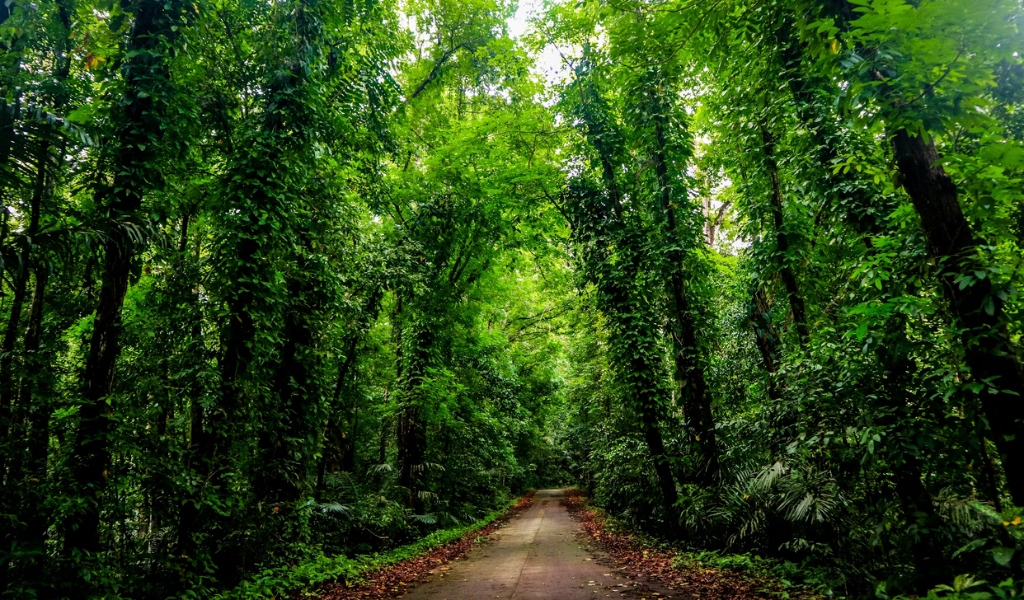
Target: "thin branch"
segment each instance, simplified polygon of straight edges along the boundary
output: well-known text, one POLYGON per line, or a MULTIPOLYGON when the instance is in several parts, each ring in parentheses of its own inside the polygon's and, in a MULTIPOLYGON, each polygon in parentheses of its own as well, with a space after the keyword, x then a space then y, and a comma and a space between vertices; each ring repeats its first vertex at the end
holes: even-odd
POLYGON ((912 100, 906 103, 895 102, 895 106, 899 108, 904 108, 912 105, 929 93, 933 92, 935 87, 941 83, 951 72, 954 66, 962 55, 964 48, 961 48, 956 57, 949 64, 949 65, 943 74, 932 84, 925 84, 924 90, 916 97, 912 100))
POLYGON ((435 64, 429 75, 425 78, 411 95, 407 102, 417 98, 434 79, 440 74, 440 70, 457 51, 461 49, 469 49, 468 44, 462 43, 444 52, 435 64))

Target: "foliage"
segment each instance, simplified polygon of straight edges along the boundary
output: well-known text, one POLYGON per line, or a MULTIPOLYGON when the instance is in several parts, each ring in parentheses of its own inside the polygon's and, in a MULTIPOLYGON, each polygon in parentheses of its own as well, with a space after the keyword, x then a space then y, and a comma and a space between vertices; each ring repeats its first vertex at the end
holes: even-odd
POLYGON ((836 595, 1009 595, 1021 577, 1020 509, 1024 488, 1022 245, 1024 241, 1024 74, 1018 4, 1004 0, 573 1, 539 7, 520 38, 508 34, 524 10, 505 0, 288 0, 270 5, 237 1, 10 0, 0 7, 0 546, 0 593, 13 597, 206 597, 348 574, 366 556, 475 521, 525 487, 576 483, 611 514, 711 561, 748 555, 822 576, 836 595))

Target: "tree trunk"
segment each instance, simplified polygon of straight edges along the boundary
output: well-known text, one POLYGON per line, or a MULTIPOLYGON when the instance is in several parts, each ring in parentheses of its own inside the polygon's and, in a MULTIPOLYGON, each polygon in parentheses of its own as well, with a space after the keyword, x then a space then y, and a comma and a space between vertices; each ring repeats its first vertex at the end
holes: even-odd
POLYGON ((281 352, 282 360, 278 366, 274 385, 277 404, 274 408, 277 425, 261 433, 263 464, 258 477, 263 483, 256 496, 265 502, 280 503, 279 515, 289 512, 292 505, 300 499, 308 484, 314 449, 308 446, 308 432, 317 430, 320 426, 311 422, 314 410, 311 399, 320 397, 311 387, 310 369, 316 367, 311 362, 310 351, 314 345, 314 337, 310 327, 312 314, 303 303, 304 282, 292 280, 291 284, 290 305, 286 312, 283 333, 285 344, 281 352))
POLYGON ((422 510, 423 504, 419 496, 423 488, 427 447, 426 426, 422 415, 423 392, 421 388, 428 364, 430 350, 433 344, 433 337, 430 331, 422 330, 414 334, 414 347, 407 352, 407 365, 405 369, 402 399, 404 406, 398 417, 397 438, 399 472, 399 485, 408 490, 407 506, 418 511, 422 510))
MULTIPOLYGON (((184 6, 177 2, 167 3, 156 0, 142 0, 136 6, 135 19, 127 46, 129 52, 123 68, 126 103, 123 108, 119 150, 115 158, 114 180, 109 197, 98 199, 110 206, 108 215, 111 225, 104 248, 105 253, 100 291, 86 363, 78 430, 72 453, 71 468, 76 494, 82 502, 77 514, 71 515, 65 525, 64 552, 69 556, 78 551, 92 554, 100 551, 100 504, 109 474, 113 407, 107 400, 112 390, 119 351, 122 309, 137 248, 129 220, 142 206, 143 192, 150 184, 151 173, 150 164, 163 130, 158 115, 160 107, 153 96, 164 94, 168 76, 167 53, 159 51, 164 44, 173 44, 180 30, 178 26, 184 6)), ((75 595, 88 595, 94 584, 88 583, 75 588, 75 595)))
POLYGON ((370 293, 358 324, 358 328, 350 333, 344 359, 339 363, 329 418, 325 431, 323 444, 324 448, 318 469, 317 482, 317 491, 322 491, 326 472, 355 472, 355 435, 358 424, 358 405, 353 406, 355 417, 343 425, 334 417, 340 409, 342 393, 345 388, 349 373, 355 363, 358 345, 363 336, 363 330, 378 314, 382 292, 379 288, 370 293))
MULTIPOLYGON (((336 443, 337 461, 337 469, 343 472, 354 472, 355 446, 355 429, 354 418, 346 419, 342 429, 335 425, 339 435, 336 443)), ((351 366, 355 361, 355 356, 360 336, 353 332, 345 358, 340 365, 334 393, 333 406, 334 411, 338 411, 342 391, 345 385, 347 376, 351 366)), ((354 405, 352 412, 358 416, 358 406, 354 405)))
POLYGON ((9 316, 0 353, 0 483, 3 483, 7 468, 8 458, 12 451, 12 435, 13 431, 12 413, 17 387, 15 383, 14 362, 14 348, 21 329, 21 319, 28 285, 29 273, 28 261, 29 253, 23 250, 21 264, 13 283, 13 294, 9 316))
POLYGON ((94 554, 100 550, 99 526, 100 522, 100 499, 109 476, 110 456, 108 435, 111 431, 112 406, 105 401, 113 386, 114 370, 119 351, 119 339, 121 327, 121 312, 130 274, 130 257, 133 253, 133 244, 129 236, 120 226, 111 233, 105 248, 105 261, 100 293, 99 306, 95 314, 92 338, 86 364, 83 401, 79 411, 79 425, 73 453, 73 476, 78 488, 78 492, 85 501, 75 524, 67 529, 65 537, 66 550, 74 549, 94 554))
POLYGON ((346 439, 345 451, 342 458, 341 467, 343 472, 354 473, 356 466, 356 459, 359 419, 359 405, 357 399, 353 404, 353 410, 349 430, 349 434, 346 439))
MULTIPOLYGON (((202 491, 203 483, 199 489, 186 495, 186 501, 182 504, 177 533, 177 550, 175 554, 187 563, 196 554, 196 547, 193 538, 193 534, 198 531, 201 512, 199 506, 202 501, 202 491)), ((193 397, 190 408, 189 441, 185 461, 186 469, 205 479, 206 469, 202 468, 202 462, 206 456, 210 443, 204 430, 204 414, 203 409, 197 399, 193 397)))
POLYGON ((41 149, 41 157, 36 173, 34 189, 29 208, 29 223, 26 229, 21 251, 19 269, 13 283, 13 297, 7 325, 0 351, 0 484, 7 471, 8 462, 11 457, 15 423, 12 422, 18 390, 17 379, 14 369, 15 346, 21 331, 22 314, 28 286, 34 246, 40 223, 42 203, 46 188, 46 164, 44 158, 49 149, 49 144, 43 141, 41 149))
POLYGON ((12 524, 16 524, 9 533, 28 554, 19 561, 1 565, 0 583, 4 585, 0 590, 6 589, 6 581, 12 577, 16 580, 33 581, 45 558, 45 533, 48 526, 47 515, 44 511, 46 496, 45 492, 49 418, 48 403, 39 395, 34 394, 37 383, 49 365, 38 356, 43 312, 43 300, 48 277, 48 267, 37 267, 28 325, 25 336, 23 373, 18 390, 18 398, 12 411, 11 444, 17 446, 11 454, 7 476, 10 490, 4 498, 5 510, 18 517, 12 524))
POLYGON ((1012 342, 1002 322, 1003 301, 993 293, 991 281, 986 277, 962 288, 955 280, 959 275, 970 275, 975 269, 976 241, 960 206, 957 187, 941 165, 934 143, 901 129, 891 136, 897 163, 906 190, 921 220, 930 257, 936 261, 941 287, 956 320, 964 330, 961 336, 966 360, 975 381, 989 381, 989 389, 981 394, 982 407, 1002 462, 1008 489, 1015 503, 1024 502, 1024 428, 1020 416, 1020 400, 1024 393, 1024 376, 1012 342))
POLYGON ((390 431, 390 425, 389 421, 386 417, 381 419, 379 436, 378 455, 378 464, 383 465, 387 462, 387 451, 388 439, 390 431))
MULTIPOLYGON (((200 394, 198 382, 190 381, 186 388, 185 398, 189 399, 189 416, 188 443, 185 453, 185 470, 198 477, 206 476, 207 472, 202 468, 204 460, 207 456, 211 442, 204 429, 205 421, 204 409, 198 400, 200 394)), ((175 555, 186 564, 197 553, 192 535, 199 529, 200 513, 199 507, 202 502, 202 483, 198 489, 185 491, 185 500, 181 505, 178 521, 175 555)), ((191 316, 193 320, 190 335, 190 347, 195 348, 202 345, 202 317, 199 307, 200 299, 198 291, 192 291, 188 297, 188 302, 193 310, 191 316)), ((179 244, 179 264, 184 265, 187 259, 187 245, 190 219, 186 216, 182 222, 179 244)))
POLYGON ((683 242, 680 238, 676 220, 675 208, 672 204, 672 191, 666 156, 666 142, 663 119, 665 108, 655 105, 655 148, 652 154, 659 188, 665 243, 669 245, 670 293, 672 311, 675 378, 683 403, 684 411, 694 439, 700 448, 702 463, 697 469, 696 480, 705 486, 711 485, 718 471, 718 458, 714 419, 696 327, 684 286, 684 256, 680 247, 683 242))
POLYGON ((763 126, 761 130, 765 164, 769 176, 772 192, 770 197, 779 273, 787 292, 794 323, 801 346, 807 345, 809 337, 804 300, 800 293, 799 286, 788 255, 790 248, 789 239, 785 228, 782 192, 777 163, 774 156, 774 138, 763 126))
POLYGON ((923 593, 944 581, 948 568, 944 553, 933 531, 944 527, 933 506, 932 498, 924 483, 924 467, 919 456, 900 444, 900 437, 915 435, 914 423, 919 421, 910 410, 916 405, 909 388, 912 383, 911 377, 917 366, 910 355, 911 346, 905 332, 906 316, 898 315, 893 319, 883 343, 876 349, 880 364, 885 368, 883 388, 885 392, 877 399, 885 404, 879 412, 882 416, 876 424, 892 428, 897 435, 887 437, 896 447, 889 447, 896 495, 902 506, 907 522, 916 522, 918 527, 911 542, 915 589, 923 593))
MULTIPOLYGON (((30 211, 27 245, 24 252, 19 277, 27 276, 30 265, 36 276, 24 345, 24 365, 18 403, 20 410, 27 413, 27 452, 18 454, 19 460, 25 460, 24 468, 10 468, 12 481, 20 481, 21 521, 25 524, 23 544, 37 552, 36 557, 26 568, 38 572, 44 572, 40 564, 46 558, 45 535, 51 517, 45 510, 48 451, 49 447, 50 389, 43 386, 51 364, 40 353, 46 289, 50 273, 50 265, 46 263, 41 249, 31 249, 36 242, 44 200, 52 196, 53 182, 47 167, 56 171, 63 168, 66 144, 61 144, 50 163, 51 148, 47 140, 41 145, 30 211)), ((63 87, 70 74, 71 16, 74 8, 68 0, 58 0, 56 4, 58 25, 63 28, 53 45, 54 87, 48 100, 59 111, 67 107, 67 95, 63 87)), ((9 407, 7 395, 13 382, 7 363, 0 382, 0 430, 0 492, 7 498, 11 498, 2 485, 3 474, 6 470, 8 424, 2 413, 9 407)), ((0 565, 0 593, 7 587, 7 565, 0 565)), ((4 211, 3 236, 7 235, 7 210, 4 211)), ((22 286, 22 298, 15 313, 19 321, 24 294, 22 286)), ((4 346, 14 348, 5 337, 4 346)), ((10 354, 5 353, 4 360, 9 360, 10 354)))
MULTIPOLYGON (((638 269, 642 254, 626 231, 622 198, 615 176, 616 171, 617 137, 613 129, 608 128, 601 110, 599 93, 578 68, 577 75, 585 137, 599 157, 606 195, 588 194, 580 199, 579 211, 590 224, 580 228, 580 223, 571 223, 575 235, 594 243, 598 263, 603 263, 610 251, 609 235, 616 237, 615 243, 621 245, 620 251, 628 255, 627 260, 633 270, 638 269)), ((658 424, 662 408, 658 390, 658 367, 642 352, 623 346, 614 360, 621 375, 631 381, 631 404, 637 408, 639 424, 654 465, 667 518, 671 521, 678 496, 673 475, 658 424)), ((625 339, 613 330, 630 331, 636 338, 636 332, 653 330, 652 323, 635 321, 649 319, 651 306, 638 306, 628 286, 636 280, 614 274, 596 278, 603 297, 604 310, 613 324, 612 341, 613 349, 625 339)), ((658 345, 653 339, 636 340, 641 345, 658 345)))
POLYGON ((26 524, 26 544, 45 554, 45 533, 48 527, 48 514, 44 511, 49 439, 49 420, 51 411, 48 399, 40 389, 40 381, 46 374, 48 363, 40 353, 40 346, 45 300, 45 292, 49 276, 49 266, 37 258, 35 269, 35 284, 25 340, 26 367, 19 396, 19 405, 28 411, 28 428, 27 435, 28 449, 23 491, 26 510, 23 519, 26 524))
POLYGON ((794 420, 785 410, 782 400, 782 391, 784 384, 778 371, 778 362, 780 357, 779 338, 771 319, 771 304, 764 287, 755 281, 748 311, 748 320, 755 339, 755 343, 762 360, 762 365, 767 375, 767 393, 771 406, 771 440, 769 444, 773 460, 782 455, 784 448, 782 444, 786 439, 786 429, 791 426, 794 420))
MULTIPOLYGON (((766 372, 774 376, 778 370, 779 349, 778 344, 779 339, 771 319, 771 304, 763 286, 755 283, 751 296, 751 302, 749 310, 749 321, 755 336, 755 343, 761 356, 763 366, 766 372)), ((779 393, 777 385, 769 385, 769 397, 775 399, 779 393)))
MULTIPOLYGON (((49 143, 42 142, 40 161, 37 167, 34 189, 29 208, 29 222, 20 256, 19 270, 14 281, 14 296, 0 354, 0 510, 9 513, 23 513, 22 506, 29 502, 28 490, 20 489, 16 493, 14 487, 23 484, 22 468, 25 460, 24 448, 17 444, 24 414, 30 407, 19 397, 14 368, 14 350, 21 326, 21 320, 33 256, 39 250, 34 248, 39 227, 43 197, 46 191, 46 169, 45 156, 49 149, 49 143)), ((35 332, 35 340, 25 339, 25 355, 38 349, 38 339, 39 327, 32 328, 31 321, 33 316, 42 317, 42 294, 45 287, 45 275, 40 289, 38 271, 36 287, 30 311, 30 326, 27 335, 35 332)), ((0 593, 6 588, 10 573, 7 561, 0 563, 0 593)), ((22 371, 31 378, 35 372, 28 370, 32 365, 24 363, 22 371)))
POLYGON ((645 410, 641 415, 641 423, 645 442, 652 457, 661 492, 666 517, 671 520, 675 512, 675 505, 678 500, 678 495, 668 455, 664 445, 663 438, 656 417, 645 410))
POLYGON ((422 483, 426 449, 426 432, 419 407, 411 405, 406 407, 399 416, 397 434, 398 461, 400 468, 399 485, 408 490, 406 506, 418 510, 423 506, 418 495, 422 488, 422 483))
MULTIPOLYGON (((204 421, 201 427, 193 431, 193 435, 199 433, 196 450, 196 465, 208 488, 225 493, 229 486, 223 475, 232 467, 232 453, 237 437, 236 424, 243 409, 243 390, 245 374, 252 357, 250 346, 256 331, 253 318, 248 309, 252 298, 251 286, 239 286, 240 291, 228 301, 229 323, 222 338, 222 345, 225 349, 219 360, 220 384, 217 406, 204 415, 193 415, 204 421)), ((223 513, 200 509, 196 510, 190 508, 185 523, 190 531, 189 539, 184 540, 197 553, 209 550, 219 580, 226 585, 234 585, 241 574, 244 558, 241 553, 241 540, 228 544, 221 544, 215 539, 206 542, 205 547, 194 545, 194 534, 201 531, 224 535, 229 531, 236 516, 235 510, 223 513)), ((239 245, 238 260, 249 281, 258 281, 258 277, 247 267, 252 263, 258 244, 252 238, 244 238, 239 245)))

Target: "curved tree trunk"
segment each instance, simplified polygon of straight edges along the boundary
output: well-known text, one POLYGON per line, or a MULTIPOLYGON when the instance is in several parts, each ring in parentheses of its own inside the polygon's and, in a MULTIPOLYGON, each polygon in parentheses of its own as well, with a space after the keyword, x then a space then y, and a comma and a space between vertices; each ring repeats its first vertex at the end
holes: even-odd
POLYGON ((957 276, 974 272, 977 248, 973 233, 960 207, 957 188, 941 165, 935 144, 900 128, 891 137, 897 163, 904 185, 921 220, 929 254, 937 263, 941 286, 954 316, 963 329, 961 336, 967 363, 975 380, 989 382, 989 389, 981 394, 982 407, 1003 466, 1009 492, 1016 503, 1024 502, 1024 426, 1020 412, 1021 399, 1024 395, 1024 378, 1016 350, 1002 322, 1003 302, 993 291, 991 281, 986 277, 963 287, 956 281, 957 276))
MULTIPOLYGON (((616 134, 608 127, 602 110, 599 93, 585 77, 580 67, 575 75, 580 97, 585 137, 596 152, 600 162, 605 194, 604 198, 586 198, 578 209, 595 221, 605 224, 593 231, 580 229, 574 224, 574 235, 593 238, 598 262, 605 262, 610 251, 608 236, 616 237, 619 252, 623 253, 632 273, 639 269, 642 253, 627 230, 621 192, 615 177, 616 134)), ((631 348, 624 346, 614 354, 620 354, 618 368, 632 388, 632 403, 637 408, 639 424, 656 472, 666 515, 671 522, 678 496, 675 481, 658 422, 662 416, 664 400, 658 390, 659 368, 639 347, 631 348)), ((613 324, 611 341, 613 346, 624 342, 622 332, 630 332, 633 337, 643 337, 635 342, 647 349, 658 346, 658 341, 639 334, 652 331, 654 319, 648 302, 643 298, 635 298, 628 286, 635 278, 608 275, 597 279, 603 298, 604 310, 613 324)))

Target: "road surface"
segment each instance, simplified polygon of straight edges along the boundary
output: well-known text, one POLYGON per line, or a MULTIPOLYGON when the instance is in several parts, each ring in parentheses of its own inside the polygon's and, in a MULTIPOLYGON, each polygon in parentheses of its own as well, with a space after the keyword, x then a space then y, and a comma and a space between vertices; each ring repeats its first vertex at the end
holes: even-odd
POLYGON ((429 582, 419 585, 403 597, 408 600, 576 600, 606 598, 666 598, 628 578, 615 566, 587 543, 577 522, 571 519, 561 502, 563 490, 542 490, 537 492, 530 508, 491 536, 491 540, 470 552, 465 559, 453 562, 437 570, 429 582))

